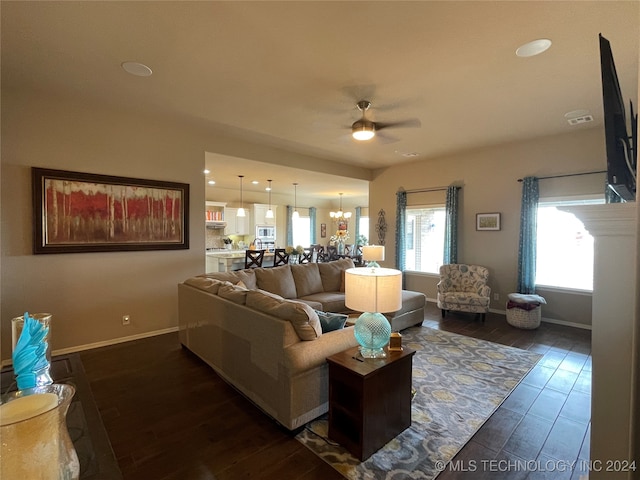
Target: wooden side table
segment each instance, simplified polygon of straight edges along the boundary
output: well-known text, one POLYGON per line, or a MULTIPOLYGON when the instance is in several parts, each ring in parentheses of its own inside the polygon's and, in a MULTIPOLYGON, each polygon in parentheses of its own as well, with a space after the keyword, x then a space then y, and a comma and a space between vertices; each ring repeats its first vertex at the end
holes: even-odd
POLYGON ((329 371, 329 438, 339 443, 362 462, 411 425, 411 393, 412 359, 415 351, 405 346, 401 352, 389 352, 386 348, 387 358, 365 359, 360 356, 358 346, 328 357, 329 371))

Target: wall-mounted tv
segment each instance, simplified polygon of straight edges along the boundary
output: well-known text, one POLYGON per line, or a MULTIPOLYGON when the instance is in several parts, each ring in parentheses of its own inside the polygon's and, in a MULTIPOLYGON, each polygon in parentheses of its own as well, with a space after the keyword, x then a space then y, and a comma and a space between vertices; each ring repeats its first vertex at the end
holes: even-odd
POLYGON ((606 149, 607 161, 607 179, 608 185, 623 201, 635 201, 637 178, 637 153, 638 147, 637 138, 637 114, 634 113, 633 104, 629 101, 630 125, 630 133, 628 133, 625 112, 625 103, 623 99, 619 84, 610 42, 600 34, 600 52, 606 149))

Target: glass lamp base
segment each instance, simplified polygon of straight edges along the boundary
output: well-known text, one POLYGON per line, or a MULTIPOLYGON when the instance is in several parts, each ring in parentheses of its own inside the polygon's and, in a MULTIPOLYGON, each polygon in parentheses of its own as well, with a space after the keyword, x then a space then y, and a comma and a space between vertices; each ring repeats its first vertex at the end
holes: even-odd
POLYGON ((387 356, 386 353, 383 348, 377 349, 373 349, 365 348, 361 346, 360 349, 360 353, 363 358, 384 358, 387 356))
POLYGON ((354 334, 357 341, 360 346, 361 355, 365 358, 382 358, 387 356, 383 349, 389 342, 391 330, 391 326, 385 316, 380 313, 365 312, 357 319, 354 329, 354 334))

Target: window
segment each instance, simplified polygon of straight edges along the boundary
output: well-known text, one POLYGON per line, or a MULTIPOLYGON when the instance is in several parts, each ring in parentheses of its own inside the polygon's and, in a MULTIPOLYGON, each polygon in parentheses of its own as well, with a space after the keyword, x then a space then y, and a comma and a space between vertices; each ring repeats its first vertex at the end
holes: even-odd
POLYGON ((297 218, 298 219, 294 218, 292 223, 293 229, 293 246, 299 246, 307 247, 311 245, 310 236, 310 217, 301 215, 297 218))
POLYGON ((540 201, 538 206, 536 284, 539 285, 589 291, 593 291, 594 239, 586 230, 582 222, 571 213, 560 210, 556 207, 583 204, 591 204, 604 203, 602 199, 587 200, 555 201, 540 201))
POLYGON ((406 270, 410 270, 431 273, 439 273, 439 269, 443 262, 444 249, 445 219, 446 214, 444 206, 436 207, 406 208, 406 226, 405 237, 406 259, 405 265, 406 270))
MULTIPOLYGON (((368 244, 372 244, 376 243, 371 239, 373 238, 369 238, 369 217, 365 217, 361 216, 359 220, 359 234, 367 238, 368 244)), ((357 239, 354 239, 354 243, 356 243, 357 239)))

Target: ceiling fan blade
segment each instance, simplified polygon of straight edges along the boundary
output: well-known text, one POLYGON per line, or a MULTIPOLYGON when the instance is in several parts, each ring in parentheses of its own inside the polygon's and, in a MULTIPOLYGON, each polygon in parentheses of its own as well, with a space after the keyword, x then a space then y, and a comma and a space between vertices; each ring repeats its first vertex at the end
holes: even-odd
POLYGON ((376 132, 376 134, 374 138, 378 143, 383 144, 387 144, 394 143, 399 141, 401 140, 397 138, 384 133, 376 132))
POLYGON ((409 119, 404 121, 392 122, 375 122, 376 126, 376 130, 380 130, 388 128, 416 128, 421 127, 421 123, 419 119, 409 119))

